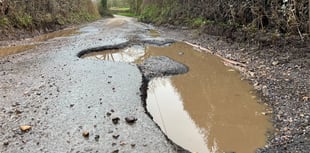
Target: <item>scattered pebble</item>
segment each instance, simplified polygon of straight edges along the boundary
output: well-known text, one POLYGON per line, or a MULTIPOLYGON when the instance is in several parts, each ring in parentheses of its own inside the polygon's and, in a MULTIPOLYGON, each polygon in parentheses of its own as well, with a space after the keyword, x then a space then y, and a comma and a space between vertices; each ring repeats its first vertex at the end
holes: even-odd
POLYGON ((118 139, 120 135, 114 135, 112 136, 114 139, 118 139))
POLYGON ((119 150, 115 150, 111 153, 119 153, 119 150))
POLYGON ((23 132, 25 132, 29 131, 32 127, 28 125, 22 125, 24 126, 20 126, 20 130, 23 132))
POLYGON ((7 141, 3 143, 4 146, 8 146, 9 145, 9 141, 8 143, 7 141))
POLYGON ((137 120, 138 119, 132 116, 128 116, 130 117, 126 117, 125 120, 128 124, 134 124, 137 120))
POLYGON ((114 124, 118 124, 120 120, 120 118, 118 117, 114 117, 116 118, 112 118, 113 125, 114 124))
POLYGON ((99 135, 95 135, 95 141, 99 141, 100 136, 99 135))
POLYGON ((83 137, 88 138, 89 136, 89 132, 87 131, 85 131, 82 133, 83 137))

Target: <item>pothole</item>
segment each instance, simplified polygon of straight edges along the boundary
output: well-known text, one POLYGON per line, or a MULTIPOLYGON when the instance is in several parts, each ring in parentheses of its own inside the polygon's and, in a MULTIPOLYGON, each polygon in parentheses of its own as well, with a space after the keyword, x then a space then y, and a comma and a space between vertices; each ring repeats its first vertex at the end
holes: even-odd
POLYGON ((91 53, 84 55, 81 57, 135 63, 139 63, 142 72, 154 73, 161 72, 153 77, 149 78, 146 102, 147 108, 153 119, 160 127, 170 140, 184 148, 192 152, 199 152, 203 153, 212 152, 235 152, 242 153, 255 152, 256 149, 264 146, 266 141, 266 134, 271 125, 268 121, 268 117, 263 114, 265 110, 264 106, 258 104, 251 86, 246 81, 242 81, 239 73, 228 67, 226 67, 220 59, 210 54, 203 53, 196 50, 191 46, 184 43, 175 43, 171 45, 163 47, 148 45, 144 47, 134 45, 130 47, 117 50, 105 50, 101 52, 91 53), (171 77, 166 76, 170 71, 179 70, 182 65, 164 65, 160 63, 142 63, 146 58, 164 56, 184 64, 189 67, 189 72, 184 74, 171 77), (143 70, 148 64, 152 67, 146 71, 143 70), (169 70, 165 70, 166 66, 169 70))

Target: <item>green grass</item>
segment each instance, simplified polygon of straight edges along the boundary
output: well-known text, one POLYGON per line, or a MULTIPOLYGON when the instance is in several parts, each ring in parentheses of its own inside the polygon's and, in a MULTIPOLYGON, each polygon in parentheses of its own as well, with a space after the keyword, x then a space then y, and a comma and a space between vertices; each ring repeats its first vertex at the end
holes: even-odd
POLYGON ((129 8, 121 8, 113 7, 109 9, 112 11, 129 11, 131 9, 129 8))
POLYGON ((115 14, 118 15, 130 17, 136 17, 138 16, 133 13, 129 12, 119 12, 115 14))

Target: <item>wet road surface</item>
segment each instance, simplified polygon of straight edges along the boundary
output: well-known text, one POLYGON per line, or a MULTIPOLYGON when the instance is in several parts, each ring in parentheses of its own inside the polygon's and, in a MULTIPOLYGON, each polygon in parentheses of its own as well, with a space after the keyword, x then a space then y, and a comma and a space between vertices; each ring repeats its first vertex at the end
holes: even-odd
POLYGON ((146 39, 154 39, 146 33, 151 27, 137 22, 133 19, 124 17, 116 17, 116 18, 100 20, 83 26, 78 34, 51 39, 25 52, 0 58, 0 143, 0 152, 7 153, 59 152, 146 152, 175 152, 175 146, 171 144, 157 126, 146 114, 141 101, 139 88, 142 82, 142 76, 136 65, 131 64, 78 58, 77 56, 80 51, 97 47, 125 43, 133 37, 138 35, 146 39), (125 121, 125 117, 133 117, 138 119, 135 123, 130 124, 125 121), (19 126, 31 126, 30 130, 22 131, 19 126))

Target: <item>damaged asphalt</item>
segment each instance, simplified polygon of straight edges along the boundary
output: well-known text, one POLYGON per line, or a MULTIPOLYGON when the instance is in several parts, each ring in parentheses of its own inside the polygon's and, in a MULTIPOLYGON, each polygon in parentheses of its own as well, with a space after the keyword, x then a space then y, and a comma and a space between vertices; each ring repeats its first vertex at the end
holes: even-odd
POLYGON ((0 152, 7 153, 23 153, 44 152, 48 153, 65 152, 81 153, 86 152, 99 152, 109 153, 126 152, 137 153, 146 152, 150 153, 167 152, 177 152, 178 147, 169 141, 147 114, 142 102, 140 89, 143 82, 141 73, 136 65, 119 62, 113 62, 78 58, 80 52, 104 46, 116 46, 120 44, 127 44, 130 40, 139 38, 142 42, 146 41, 165 44, 164 41, 146 35, 150 26, 135 21, 135 19, 123 17, 118 17, 99 21, 82 26, 78 34, 66 37, 55 38, 47 41, 28 51, 21 53, 0 58, 0 152))

